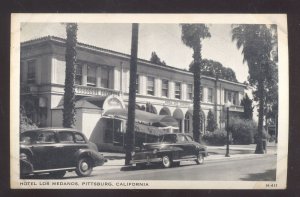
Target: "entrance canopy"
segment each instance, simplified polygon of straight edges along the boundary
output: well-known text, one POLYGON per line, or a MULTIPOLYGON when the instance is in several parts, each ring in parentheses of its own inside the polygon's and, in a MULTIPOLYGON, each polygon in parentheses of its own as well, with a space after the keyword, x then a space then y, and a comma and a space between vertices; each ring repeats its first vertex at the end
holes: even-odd
MULTIPOLYGON (((139 110, 135 110, 135 121, 138 122, 145 124, 154 126, 159 127, 166 127, 170 126, 174 127, 178 127, 178 122, 173 117, 164 115, 159 115, 143 111, 139 110)), ((126 109, 109 109, 111 110, 107 110, 104 114, 104 116, 114 118, 124 119, 127 120, 128 110, 126 109)))

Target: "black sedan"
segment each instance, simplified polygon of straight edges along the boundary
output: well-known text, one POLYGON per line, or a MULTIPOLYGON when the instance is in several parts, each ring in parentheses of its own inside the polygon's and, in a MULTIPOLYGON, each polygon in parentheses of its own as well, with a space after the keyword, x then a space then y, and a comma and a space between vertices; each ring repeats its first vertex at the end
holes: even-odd
POLYGON ((42 129, 30 130, 21 133, 20 138, 20 171, 21 177, 32 174, 49 173, 54 178, 61 178, 65 175, 66 171, 75 171, 78 176, 89 176, 95 166, 102 166, 106 160, 101 153, 99 155, 96 145, 88 141, 82 133, 72 129, 58 128, 40 128, 42 129))
POLYGON ((132 157, 131 164, 135 164, 138 167, 140 167, 151 164, 161 164, 165 168, 178 165, 180 164, 180 161, 186 161, 190 160, 194 161, 198 164, 203 164, 204 158, 208 155, 206 147, 194 141, 192 137, 186 134, 173 133, 171 134, 165 134, 159 137, 159 143, 144 143, 142 147, 134 152, 132 152, 132 157))

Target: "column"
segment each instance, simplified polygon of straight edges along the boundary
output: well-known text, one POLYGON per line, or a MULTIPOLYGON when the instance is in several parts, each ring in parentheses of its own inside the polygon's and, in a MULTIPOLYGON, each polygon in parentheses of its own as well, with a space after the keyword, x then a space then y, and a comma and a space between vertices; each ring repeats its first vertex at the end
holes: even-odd
POLYGON ((184 117, 181 121, 181 132, 184 133, 185 131, 185 121, 184 117))
POLYGON ((169 97, 170 99, 174 99, 175 97, 174 90, 175 92, 175 86, 174 88, 175 84, 174 81, 169 81, 169 97))
POLYGON ((207 87, 203 87, 203 102, 205 103, 209 102, 207 100, 207 90, 208 92, 207 87))
POLYGON ((161 97, 161 89, 160 84, 161 80, 157 78, 155 78, 154 83, 154 89, 155 93, 154 91, 154 96, 161 97))
POLYGON ((101 87, 101 66, 97 66, 96 71, 96 87, 101 87))
POLYGON ((114 67, 113 72, 113 77, 112 75, 113 79, 113 89, 116 90, 120 90, 121 88, 120 89, 120 84, 118 80, 120 80, 120 70, 116 67, 114 67))
POLYGON ((28 69, 27 62, 25 61, 23 62, 21 62, 21 71, 22 81, 20 82, 27 83, 27 77, 28 69))
POLYGON ((182 88, 181 92, 182 96, 181 95, 181 100, 186 100, 187 98, 187 84, 185 83, 181 83, 181 90, 182 88))
POLYGON ((85 86, 87 85, 87 64, 84 64, 82 68, 82 85, 85 86))
POLYGON ((139 87, 140 85, 139 89, 140 87, 140 94, 145 95, 147 94, 147 89, 146 85, 147 83, 147 79, 145 75, 140 75, 140 82, 139 87))

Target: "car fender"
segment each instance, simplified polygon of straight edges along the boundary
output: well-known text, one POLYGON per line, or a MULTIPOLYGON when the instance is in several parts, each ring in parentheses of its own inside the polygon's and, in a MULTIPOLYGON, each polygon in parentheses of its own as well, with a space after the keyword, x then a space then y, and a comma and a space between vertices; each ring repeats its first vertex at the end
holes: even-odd
POLYGON ((97 152, 93 150, 85 149, 80 149, 75 153, 75 157, 76 163, 80 158, 85 157, 87 157, 91 158, 93 166, 97 166, 102 165, 104 164, 105 160, 103 156, 97 152))
POLYGON ((28 158, 26 159, 21 159, 20 157, 20 172, 22 175, 31 174, 34 170, 34 168, 32 163, 33 153, 30 148, 24 147, 23 146, 20 150, 20 154, 23 153, 25 153, 26 154, 28 158))
POLYGON ((157 151, 157 156, 162 156, 166 154, 172 157, 172 159, 179 159, 180 155, 179 153, 183 151, 181 148, 177 147, 166 147, 168 148, 164 148, 157 151))

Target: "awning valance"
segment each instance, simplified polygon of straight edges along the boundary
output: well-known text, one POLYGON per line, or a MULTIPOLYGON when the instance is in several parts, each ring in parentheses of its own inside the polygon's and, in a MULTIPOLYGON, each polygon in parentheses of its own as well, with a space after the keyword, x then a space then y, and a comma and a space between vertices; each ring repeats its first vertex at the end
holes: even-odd
MULTIPOLYGON (((172 116, 160 115, 155 114, 139 110, 135 110, 135 121, 138 122, 158 127, 168 127, 166 126, 178 127, 178 122, 172 116)), ((114 118, 123 119, 127 120, 128 110, 126 109, 109 109, 111 110, 107 110, 104 114, 104 116, 114 118)))

